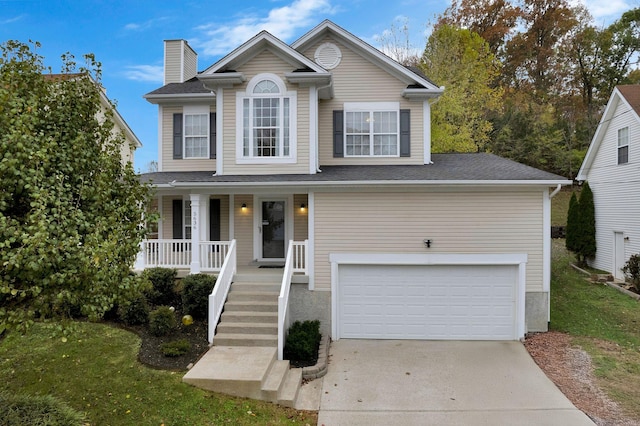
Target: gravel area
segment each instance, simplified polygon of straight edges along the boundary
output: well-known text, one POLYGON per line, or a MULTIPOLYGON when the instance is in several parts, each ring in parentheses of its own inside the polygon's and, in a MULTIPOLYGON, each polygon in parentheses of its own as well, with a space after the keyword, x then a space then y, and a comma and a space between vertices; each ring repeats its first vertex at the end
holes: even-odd
POLYGON ((528 335, 525 342, 525 346, 536 363, 577 408, 584 412, 599 426, 640 426, 640 422, 626 417, 616 403, 609 399, 597 385, 593 372, 590 356, 580 348, 571 346, 571 337, 567 334, 556 332, 549 332, 528 335))

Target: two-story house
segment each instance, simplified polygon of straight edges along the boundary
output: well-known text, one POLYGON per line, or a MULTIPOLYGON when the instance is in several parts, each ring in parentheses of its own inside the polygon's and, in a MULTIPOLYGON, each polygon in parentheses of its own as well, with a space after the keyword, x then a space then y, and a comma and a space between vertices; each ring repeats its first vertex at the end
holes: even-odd
MULTIPOLYGON (((145 242, 137 267, 168 266, 195 272, 210 271, 220 275, 210 305, 219 312, 226 298, 226 281, 238 281, 241 272, 262 266, 265 274, 278 274, 280 294, 279 329, 292 319, 319 319, 331 338, 520 340, 528 331, 546 331, 549 318, 550 249, 550 197, 570 180, 486 153, 431 154, 431 108, 444 91, 417 69, 401 65, 331 21, 324 21, 289 46, 264 30, 203 71, 197 73, 197 55, 184 39, 165 41, 165 85, 144 97, 158 106, 159 172, 143 175, 156 189, 157 206, 161 216, 158 239, 145 242)), ((210 317, 214 328, 220 314, 210 317)))
POLYGON ((596 228, 596 253, 594 258, 588 260, 591 266, 611 273, 617 279, 625 280, 622 268, 631 255, 640 253, 640 171, 638 167, 640 160, 640 85, 622 85, 616 87, 612 93, 586 155, 577 177, 578 181, 588 181, 594 197, 596 228))

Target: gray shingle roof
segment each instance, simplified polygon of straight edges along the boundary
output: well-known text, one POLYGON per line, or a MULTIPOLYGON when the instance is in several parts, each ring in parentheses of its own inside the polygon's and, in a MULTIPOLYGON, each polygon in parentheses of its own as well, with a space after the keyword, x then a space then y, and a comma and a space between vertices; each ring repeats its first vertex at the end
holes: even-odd
POLYGON ((205 88, 203 84, 197 77, 194 77, 189 80, 183 83, 170 83, 155 90, 146 94, 145 96, 156 95, 191 94, 204 94, 211 93, 211 90, 205 88))
POLYGON ((326 182, 360 183, 364 185, 384 181, 399 182, 419 182, 458 181, 462 184, 466 181, 546 181, 555 182, 566 181, 566 178, 490 154, 482 153, 470 154, 432 154, 433 165, 363 165, 327 166, 321 167, 322 173, 313 174, 241 175, 232 175, 214 176, 214 171, 157 172, 140 175, 143 181, 159 185, 173 183, 211 183, 213 187, 236 183, 259 184, 280 183, 287 184, 303 182, 320 184, 326 182))

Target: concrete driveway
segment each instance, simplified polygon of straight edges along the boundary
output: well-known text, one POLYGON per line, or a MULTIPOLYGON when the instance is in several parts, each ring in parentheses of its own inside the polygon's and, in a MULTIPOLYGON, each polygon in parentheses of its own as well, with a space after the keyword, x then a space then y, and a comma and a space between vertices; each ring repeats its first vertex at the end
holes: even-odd
POLYGON ((380 340, 342 340, 331 343, 329 368, 323 382, 318 425, 332 426, 341 425, 536 425, 594 425, 592 421, 566 398, 536 365, 520 342, 483 342, 380 340))

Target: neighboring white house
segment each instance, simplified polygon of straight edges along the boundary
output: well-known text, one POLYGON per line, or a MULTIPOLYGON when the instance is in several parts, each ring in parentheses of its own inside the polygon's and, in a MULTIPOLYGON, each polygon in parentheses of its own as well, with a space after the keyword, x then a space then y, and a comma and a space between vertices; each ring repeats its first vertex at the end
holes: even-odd
POLYGON ((631 255, 640 253, 640 85, 622 85, 615 88, 610 98, 577 177, 581 181, 587 181, 594 195, 597 251, 595 257, 589 261, 591 266, 610 272, 618 279, 625 279, 621 269, 631 255))
MULTIPOLYGON (((145 242, 137 267, 170 266, 193 272, 221 270, 220 260, 231 250, 238 270, 260 265, 289 264, 286 256, 290 247, 299 247, 305 262, 294 268, 306 275, 305 284, 293 284, 289 306, 293 319, 319 319, 332 338, 518 340, 529 331, 546 331, 549 319, 550 264, 550 197, 570 180, 489 154, 431 154, 431 107, 444 91, 415 68, 403 66, 331 21, 324 21, 289 46, 264 30, 198 74, 196 54, 185 40, 165 40, 165 85, 144 97, 158 106, 159 172, 142 175, 156 188, 156 201, 161 217, 157 239, 145 242)), ((288 294, 289 281, 285 275, 283 293, 288 294)))

